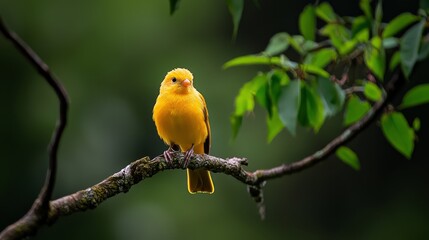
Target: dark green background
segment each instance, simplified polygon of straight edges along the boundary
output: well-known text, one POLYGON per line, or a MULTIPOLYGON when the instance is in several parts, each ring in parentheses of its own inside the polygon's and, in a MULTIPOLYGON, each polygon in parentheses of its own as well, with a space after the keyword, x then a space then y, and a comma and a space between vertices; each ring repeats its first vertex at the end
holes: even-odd
MULTIPOLYGON (((209 1, 183 0, 177 13, 170 17, 168 1, 58 0, 23 1, 19 0, 0 0, 0 13, 11 28, 21 35, 50 66, 66 87, 71 99, 69 122, 60 148, 58 173, 54 199, 91 186, 143 156, 156 156, 166 148, 157 135, 151 116, 160 83, 166 72, 176 67, 187 67, 193 72, 196 86, 204 95, 208 104, 212 129, 212 154, 221 157, 243 156, 249 159, 249 170, 272 167, 281 163, 296 161, 319 149, 340 132, 341 116, 329 120, 317 135, 306 129, 299 129, 297 138, 284 131, 269 145, 266 141, 265 113, 258 108, 246 118, 237 139, 232 142, 229 121, 235 96, 242 84, 264 68, 252 67, 223 70, 222 64, 233 57, 261 51, 274 33, 282 31, 298 34, 297 16, 307 2, 301 1, 261 1, 259 9, 247 0, 237 40, 231 41, 232 23, 224 1, 209 1)), ((261 222, 256 207, 243 184, 224 174, 213 174, 216 190, 214 195, 191 195, 187 193, 184 170, 163 172, 135 186, 126 194, 120 194, 101 204, 97 209, 59 219, 53 226, 42 228, 35 239, 239 239, 423 239, 429 235, 429 206, 427 149, 429 145, 429 126, 428 105, 404 111, 410 122, 417 115, 423 120, 413 159, 407 160, 390 147, 375 122, 348 145, 358 153, 363 168, 358 173, 332 156, 323 163, 301 173, 268 182, 265 188, 267 219, 261 222)), ((43 182, 47 164, 46 147, 56 120, 58 104, 52 91, 43 80, 9 43, 0 37, 0 230, 28 211, 43 182)), ((418 1, 385 1, 385 22, 404 10, 416 12, 418 1)), ((358 1, 330 1, 340 15, 359 15, 358 1)), ((411 84, 427 82, 427 63, 418 65, 411 84)))

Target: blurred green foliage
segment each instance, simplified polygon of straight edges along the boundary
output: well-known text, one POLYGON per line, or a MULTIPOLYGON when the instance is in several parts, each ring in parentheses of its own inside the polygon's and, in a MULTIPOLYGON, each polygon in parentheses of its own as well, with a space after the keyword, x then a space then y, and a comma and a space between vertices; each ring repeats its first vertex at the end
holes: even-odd
MULTIPOLYGON (((153 105, 165 73, 175 67, 187 67, 194 73, 196 86, 204 95, 208 105, 212 129, 212 154, 223 157, 242 156, 249 158, 249 169, 265 168, 297 160, 318 149, 339 132, 340 118, 335 117, 321 127, 316 138, 313 132, 297 126, 296 137, 280 133, 268 146, 266 142, 265 117, 258 107, 246 118, 235 141, 230 141, 229 115, 234 111, 234 99, 240 88, 259 69, 253 67, 223 71, 222 66, 228 59, 263 49, 273 34, 282 30, 297 35, 299 14, 308 2, 260 2, 259 8, 247 3, 235 42, 231 41, 232 23, 224 1, 181 1, 179 10, 170 17, 168 1, 87 1, 51 0, 29 1, 1 0, 0 12, 5 20, 49 65, 66 87, 71 99, 70 119, 61 145, 55 198, 92 186, 139 157, 159 155, 166 148, 158 137, 151 118, 153 105)), ((34 239, 184 239, 188 238, 221 239, 261 238, 266 239, 290 238, 295 239, 383 239, 420 238, 428 235, 427 224, 429 213, 427 188, 427 165, 424 148, 428 142, 428 114, 422 114, 426 108, 421 106, 406 111, 411 116, 419 115, 422 122, 412 161, 407 161, 392 151, 377 129, 370 128, 350 145, 359 153, 362 171, 356 172, 337 161, 329 161, 308 171, 269 182, 265 188, 267 219, 260 222, 256 207, 240 182, 222 174, 213 174, 217 192, 213 195, 191 195, 186 192, 185 171, 173 171, 162 173, 135 186, 128 192, 108 200, 94 210, 59 219, 54 225, 43 228, 34 239)), ((1 142, 0 181, 0 229, 15 220, 27 211, 43 183, 47 162, 46 147, 56 120, 57 102, 50 88, 8 42, 0 37, 0 101, 2 112, 0 123, 1 142)), ((356 15, 355 6, 346 1, 331 2, 337 13, 356 15)), ((390 19, 404 11, 399 3, 389 3, 389 12, 385 9, 384 16, 390 19)), ((415 70, 417 79, 423 79, 426 70, 422 67, 415 70)), ((410 4, 408 11, 415 12, 417 6, 410 4)))

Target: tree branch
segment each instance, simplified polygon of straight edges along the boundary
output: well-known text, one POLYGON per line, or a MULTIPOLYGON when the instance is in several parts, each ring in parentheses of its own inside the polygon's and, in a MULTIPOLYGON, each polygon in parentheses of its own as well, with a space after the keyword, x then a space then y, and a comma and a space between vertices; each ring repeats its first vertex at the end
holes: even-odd
MULTIPOLYGON (((51 200, 48 221, 50 225, 60 217, 95 208, 104 201, 113 196, 120 193, 126 193, 134 185, 146 179, 151 177, 160 172, 173 169, 184 169, 182 162, 184 155, 178 151, 172 154, 173 159, 172 164, 168 164, 162 154, 152 159, 145 157, 133 162, 118 172, 112 175, 101 182, 91 187, 52 201, 51 200)), ((213 156, 196 154, 191 159, 188 168, 192 169, 203 168, 210 170, 214 172, 224 173, 232 176, 244 183, 251 184, 255 181, 253 174, 245 171, 241 166, 247 164, 247 160, 242 158, 236 158, 224 159, 213 156)))
MULTIPOLYGON (((244 158, 230 158, 225 159, 209 155, 196 155, 190 159, 190 163, 188 167, 192 169, 203 168, 214 172, 228 174, 246 185, 255 186, 260 186, 264 181, 275 178, 299 172, 308 168, 326 159, 340 146, 345 144, 351 140, 374 120, 383 110, 392 97, 398 86, 404 82, 404 78, 397 73, 395 73, 386 88, 386 96, 380 101, 374 104, 371 110, 359 121, 348 128, 341 134, 330 142, 323 148, 315 153, 300 160, 295 162, 264 170, 257 170, 253 172, 246 171, 242 166, 247 166, 247 160, 244 158)), ((183 169, 181 162, 184 156, 181 152, 172 153, 173 161, 172 165, 167 164, 162 154, 152 159, 145 157, 130 164, 120 171, 107 178, 101 182, 91 187, 61 198, 51 201, 48 220, 49 225, 53 223, 60 217, 95 208, 104 201, 117 194, 128 192, 131 187, 141 181, 151 177, 161 171, 175 169, 183 169)))
POLYGON ((36 230, 42 224, 46 221, 49 208, 49 203, 54 189, 57 166, 57 156, 60 139, 65 128, 67 119, 68 101, 67 93, 61 83, 54 77, 49 68, 33 50, 15 33, 9 30, 3 21, 2 17, 0 15, 0 31, 15 47, 33 66, 52 88, 56 94, 59 100, 59 119, 55 128, 48 147, 49 159, 49 164, 44 184, 38 196, 34 202, 31 208, 26 215, 0 233, 0 239, 18 239, 23 237, 36 230), (26 235, 20 235, 16 229, 26 229, 26 235))
MULTIPOLYGON (((14 33, 8 30, 0 16, 0 30, 15 46, 39 72, 53 88, 60 101, 60 117, 49 146, 49 167, 44 186, 29 212, 19 220, 5 229, 0 235, 0 239, 20 239, 35 233, 42 225, 54 223, 60 217, 95 208, 107 199, 120 193, 125 193, 134 185, 162 171, 172 169, 182 169, 183 154, 179 152, 173 154, 173 163, 168 165, 162 155, 152 159, 145 157, 130 164, 120 171, 91 187, 49 202, 54 186, 56 169, 58 145, 66 123, 68 103, 65 90, 51 73, 47 65, 14 33)), ((391 100, 395 92, 404 81, 404 77, 396 72, 385 87, 386 93, 380 102, 375 103, 368 113, 360 120, 346 129, 342 134, 335 138, 319 151, 301 160, 292 163, 284 164, 270 169, 258 170, 251 172, 244 170, 243 165, 247 165, 247 159, 237 158, 224 159, 208 155, 196 155, 192 158, 188 167, 192 169, 201 168, 229 175, 249 186, 249 192, 259 205, 261 216, 264 212, 263 206, 262 187, 265 181, 304 170, 326 159, 340 146, 350 141, 375 120, 391 100)))

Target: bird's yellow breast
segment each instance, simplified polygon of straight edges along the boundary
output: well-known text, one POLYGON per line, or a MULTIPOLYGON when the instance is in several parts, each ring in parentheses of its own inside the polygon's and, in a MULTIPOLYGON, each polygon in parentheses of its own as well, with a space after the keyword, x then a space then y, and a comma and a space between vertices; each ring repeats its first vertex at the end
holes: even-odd
POLYGON ((204 104, 197 91, 186 94, 160 94, 157 99, 153 112, 153 116, 159 135, 167 145, 175 144, 179 145, 183 152, 187 150, 194 144, 195 145, 203 144, 208 135, 208 131, 204 115, 204 104))

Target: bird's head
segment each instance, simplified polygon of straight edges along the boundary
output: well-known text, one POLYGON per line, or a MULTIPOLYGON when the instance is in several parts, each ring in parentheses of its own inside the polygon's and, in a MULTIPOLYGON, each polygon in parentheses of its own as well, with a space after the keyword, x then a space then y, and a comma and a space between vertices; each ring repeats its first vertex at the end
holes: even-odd
POLYGON ((167 73, 162 83, 161 84, 161 92, 168 91, 168 92, 172 92, 180 94, 185 94, 189 92, 193 89, 193 77, 192 73, 188 70, 184 68, 176 68, 167 73))

